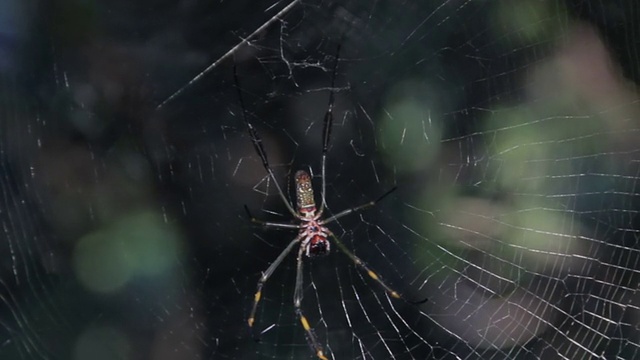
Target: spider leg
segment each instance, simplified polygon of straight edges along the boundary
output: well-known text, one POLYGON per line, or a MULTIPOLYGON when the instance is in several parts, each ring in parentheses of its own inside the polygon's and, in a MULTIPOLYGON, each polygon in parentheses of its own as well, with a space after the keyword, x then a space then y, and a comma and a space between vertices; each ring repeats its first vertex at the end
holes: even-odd
POLYGON ((369 202, 359 206, 344 210, 332 216, 327 218, 320 223, 323 225, 334 221, 342 217, 352 213, 361 211, 374 206, 375 205, 387 196, 397 189, 397 187, 393 187, 393 188, 389 190, 375 200, 369 202))
POLYGON ((259 136, 257 131, 249 121, 246 114, 246 110, 240 88, 235 65, 234 66, 234 77, 242 110, 243 120, 247 128, 255 150, 261 159, 263 166, 274 183, 279 195, 290 213, 296 218, 300 219, 300 215, 295 211, 287 199, 278 182, 269 164, 266 152, 262 144, 262 140, 259 136))
POLYGON ((303 265, 303 258, 304 248, 302 245, 298 253, 297 261, 296 280, 294 294, 294 298, 293 298, 296 315, 297 315, 302 326, 306 333, 307 341, 312 348, 316 355, 321 360, 329 360, 324 354, 322 347, 315 336, 307 319, 303 314, 301 308, 301 303, 303 296, 303 273, 302 269, 303 265))
POLYGON ((353 261, 356 265, 362 269, 386 291, 390 296, 394 298, 403 300, 411 304, 417 305, 425 302, 429 299, 425 299, 418 301, 410 301, 406 299, 400 294, 389 286, 383 281, 380 278, 380 277, 359 258, 348 249, 333 233, 329 233, 337 245, 339 249, 353 261))
POLYGON ((333 113, 335 80, 337 69, 339 56, 341 45, 339 44, 336 51, 335 61, 333 69, 331 84, 331 88, 327 112, 325 113, 323 129, 323 143, 322 158, 321 171, 322 181, 321 196, 322 200, 318 215, 319 218, 322 214, 326 205, 326 178, 325 174, 326 162, 326 157, 329 145, 333 121, 333 113))
POLYGON ((259 301, 261 300, 262 290, 263 286, 276 269, 282 262, 292 249, 300 240, 302 236, 298 235, 294 240, 292 240, 289 244, 280 254, 272 264, 263 272, 261 277, 257 285, 257 289, 255 294, 253 303, 250 315, 247 321, 250 328, 252 329, 255 319, 255 317, 259 301))
POLYGON ((301 225, 285 223, 269 222, 258 219, 252 216, 247 206, 245 205, 244 207, 249 217, 252 222, 267 228, 278 228, 295 229, 299 229, 302 227, 301 225))

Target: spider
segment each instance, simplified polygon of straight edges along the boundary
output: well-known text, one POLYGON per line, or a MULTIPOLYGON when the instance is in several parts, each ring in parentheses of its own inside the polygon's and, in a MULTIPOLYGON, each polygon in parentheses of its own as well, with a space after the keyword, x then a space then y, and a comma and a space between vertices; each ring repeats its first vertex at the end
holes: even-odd
MULTIPOLYGON (((379 276, 358 257, 347 248, 325 225, 345 216, 372 207, 394 191, 397 187, 393 187, 375 200, 342 211, 323 219, 322 215, 326 207, 326 180, 325 171, 326 157, 329 144, 333 119, 334 88, 338 59, 336 55, 332 78, 328 107, 324 120, 322 140, 321 177, 321 204, 319 210, 316 206, 311 177, 308 172, 301 170, 297 171, 294 176, 296 197, 296 211, 287 199, 278 182, 270 166, 262 141, 253 125, 248 121, 235 69, 234 76, 243 112, 243 119, 248 131, 255 150, 259 156, 266 171, 273 182, 281 199, 292 216, 297 220, 299 224, 272 222, 260 220, 253 217, 245 204, 245 209, 252 222, 267 228, 298 229, 299 233, 288 245, 262 274, 258 282, 250 314, 247 320, 249 327, 253 329, 257 309, 262 296, 263 286, 278 267, 295 246, 299 244, 297 259, 296 276, 293 300, 295 312, 306 335, 307 341, 319 360, 328 360, 308 320, 304 315, 301 306, 303 295, 303 260, 304 256, 311 258, 323 256, 329 253, 331 245, 329 238, 331 238, 338 248, 352 260, 356 266, 362 269, 375 281, 393 298, 404 299, 401 295, 381 280, 379 276)), ((427 299, 417 302, 407 301, 413 304, 423 303, 427 299)), ((339 54, 340 45, 336 52, 339 54)))

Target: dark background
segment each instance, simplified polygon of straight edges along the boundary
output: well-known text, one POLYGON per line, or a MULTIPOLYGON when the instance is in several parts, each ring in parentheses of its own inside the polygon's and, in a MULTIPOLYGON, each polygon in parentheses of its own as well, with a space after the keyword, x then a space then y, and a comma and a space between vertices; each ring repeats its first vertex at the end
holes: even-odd
POLYGON ((631 359, 640 357, 638 206, 639 153, 638 98, 640 15, 638 3, 631 1, 301 1, 259 33, 254 32, 292 2, 238 1, 8 1, 0 5, 0 359, 313 359, 292 308, 295 256, 290 254, 266 285, 255 326, 262 338, 256 343, 245 325, 259 276, 297 234, 293 231, 267 231, 251 225, 242 207, 246 204, 257 218, 288 223, 291 219, 260 162, 242 122, 243 110, 259 131, 280 185, 292 196, 292 174, 299 169, 311 170, 319 200, 322 122, 331 90, 335 94, 333 134, 327 162, 327 199, 330 214, 374 199, 395 185, 399 189, 374 208, 330 224, 331 230, 395 289, 409 299, 430 298, 426 304, 412 305, 391 298, 335 247, 325 259, 305 260, 303 309, 330 359, 631 359), (218 64, 188 86, 189 81, 218 60, 218 64), (245 40, 229 57, 222 56, 245 40))

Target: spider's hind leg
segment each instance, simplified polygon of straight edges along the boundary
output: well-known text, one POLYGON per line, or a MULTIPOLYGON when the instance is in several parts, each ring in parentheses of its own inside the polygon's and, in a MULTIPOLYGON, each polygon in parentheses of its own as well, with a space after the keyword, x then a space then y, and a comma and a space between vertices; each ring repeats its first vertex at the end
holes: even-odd
POLYGON ((244 205, 244 208, 251 222, 262 226, 266 228, 277 228, 296 229, 300 229, 301 225, 285 223, 274 222, 270 222, 261 220, 254 217, 253 216, 250 211, 246 205, 244 205))

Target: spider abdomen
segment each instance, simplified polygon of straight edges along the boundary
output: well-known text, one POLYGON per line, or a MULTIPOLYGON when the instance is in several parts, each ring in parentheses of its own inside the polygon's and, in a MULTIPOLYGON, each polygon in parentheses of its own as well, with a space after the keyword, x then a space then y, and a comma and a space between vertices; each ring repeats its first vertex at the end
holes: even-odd
POLYGON ((310 176, 307 172, 303 170, 298 170, 295 175, 296 196, 297 202, 297 208, 300 213, 304 216, 308 214, 314 214, 316 210, 314 195, 310 176))

